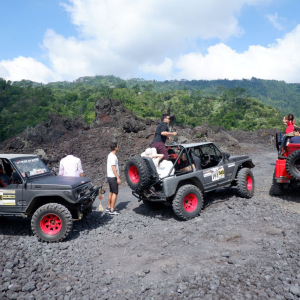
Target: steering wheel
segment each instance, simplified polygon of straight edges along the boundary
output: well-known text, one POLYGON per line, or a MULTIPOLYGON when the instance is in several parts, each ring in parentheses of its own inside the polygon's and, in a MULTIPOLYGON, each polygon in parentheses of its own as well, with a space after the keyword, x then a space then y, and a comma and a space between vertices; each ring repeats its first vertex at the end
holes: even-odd
POLYGON ((203 154, 205 155, 201 156, 201 164, 203 167, 207 166, 210 162, 210 156, 207 154, 203 154))

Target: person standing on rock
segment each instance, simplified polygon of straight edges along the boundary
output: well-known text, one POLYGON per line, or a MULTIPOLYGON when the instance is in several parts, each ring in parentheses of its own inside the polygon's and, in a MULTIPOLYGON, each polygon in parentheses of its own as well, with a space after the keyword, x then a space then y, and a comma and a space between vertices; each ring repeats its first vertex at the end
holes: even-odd
POLYGON ((165 143, 168 138, 169 140, 169 136, 176 136, 178 132, 169 132, 169 128, 168 125, 170 122, 170 114, 166 113, 168 114, 163 114, 161 119, 161 123, 157 126, 154 138, 151 143, 151 147, 152 147, 156 148, 158 154, 162 154, 164 155, 163 159, 168 160, 169 158, 168 152, 165 146, 165 143))
POLYGON ((117 142, 112 142, 110 146, 111 150, 110 154, 108 155, 107 162, 107 178, 109 185, 110 192, 108 198, 108 204, 106 210, 107 213, 111 215, 118 215, 119 213, 115 211, 115 206, 118 194, 119 188, 118 186, 121 184, 121 180, 119 174, 119 170, 118 159, 116 155, 119 149, 117 142))
POLYGON ((60 162, 59 173, 59 175, 64 176, 83 177, 85 176, 82 167, 81 160, 73 155, 73 150, 72 146, 68 146, 65 150, 65 153, 67 156, 63 158, 60 162))

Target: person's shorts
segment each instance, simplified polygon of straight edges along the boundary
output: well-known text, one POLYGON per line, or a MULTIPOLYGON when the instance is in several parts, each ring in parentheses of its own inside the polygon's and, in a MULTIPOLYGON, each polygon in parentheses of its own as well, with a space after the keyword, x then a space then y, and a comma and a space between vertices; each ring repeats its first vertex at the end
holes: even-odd
POLYGON ((167 160, 169 159, 169 155, 167 150, 163 142, 158 142, 151 144, 151 148, 152 147, 156 148, 158 154, 162 154, 164 155, 163 159, 167 160))
POLYGON ((109 188, 111 193, 118 194, 118 190, 119 184, 118 186, 117 178, 115 177, 107 177, 107 179, 109 184, 109 188))

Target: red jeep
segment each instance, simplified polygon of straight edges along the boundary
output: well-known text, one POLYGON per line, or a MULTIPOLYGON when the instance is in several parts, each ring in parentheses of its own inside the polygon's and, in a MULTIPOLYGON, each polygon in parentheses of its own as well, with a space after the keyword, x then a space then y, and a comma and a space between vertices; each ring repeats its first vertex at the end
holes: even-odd
POLYGON ((278 158, 276 161, 276 165, 275 170, 273 176, 273 180, 270 193, 273 195, 283 195, 284 190, 292 186, 296 186, 300 185, 300 144, 293 144, 289 142, 293 134, 283 135, 282 143, 278 138, 279 135, 276 136, 276 144, 278 152, 278 158))

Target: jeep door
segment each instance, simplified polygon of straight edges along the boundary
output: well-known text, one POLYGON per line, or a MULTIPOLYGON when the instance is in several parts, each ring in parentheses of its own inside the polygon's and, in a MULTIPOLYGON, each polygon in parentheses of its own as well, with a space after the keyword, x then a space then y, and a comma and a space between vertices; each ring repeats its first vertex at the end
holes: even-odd
POLYGON ((200 145, 201 165, 203 170, 203 174, 205 185, 209 188, 216 185, 223 185, 230 181, 228 175, 228 167, 227 163, 224 163, 223 156, 220 150, 213 144, 200 145))
MULTIPOLYGON (((23 187, 22 183, 9 183, 8 185, 0 187, 0 212, 1 214, 6 213, 15 213, 22 212, 23 208, 22 193, 22 187, 23 187)), ((3 171, 7 176, 11 177, 11 175, 13 171, 13 169, 10 163, 7 159, 0 159, 0 163, 3 167, 3 171)))

